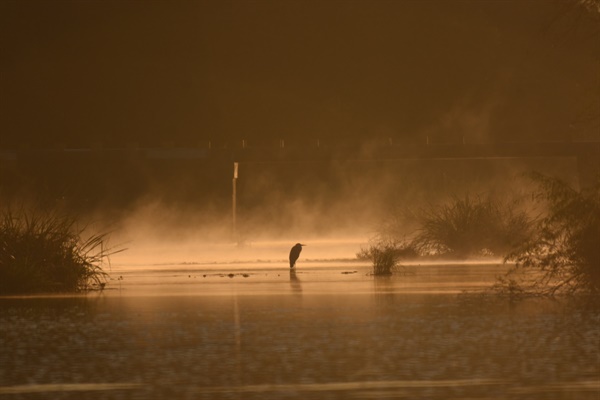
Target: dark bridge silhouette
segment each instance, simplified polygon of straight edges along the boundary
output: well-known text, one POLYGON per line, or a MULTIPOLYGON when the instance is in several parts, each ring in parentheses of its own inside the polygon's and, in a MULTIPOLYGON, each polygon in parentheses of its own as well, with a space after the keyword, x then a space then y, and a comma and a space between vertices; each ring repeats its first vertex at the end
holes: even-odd
POLYGON ((441 159, 478 159, 511 158, 560 157, 571 157, 576 158, 580 185, 585 186, 592 184, 596 173, 600 173, 600 142, 596 141, 589 142, 514 142, 471 144, 462 143, 436 144, 384 144, 359 146, 341 145, 324 147, 320 146, 307 147, 309 146, 286 147, 282 144, 279 148, 273 147, 243 147, 229 150, 232 160, 241 163, 262 161, 279 162, 332 160, 336 159, 347 160, 441 159))
POLYGON ((572 157, 577 159, 580 184, 585 186, 592 182, 596 173, 600 170, 600 141, 576 142, 509 142, 487 143, 437 143, 433 144, 394 143, 390 140, 384 143, 323 145, 317 141, 301 145, 288 145, 282 140, 272 145, 259 145, 253 146, 242 140, 217 147, 211 146, 209 141, 204 146, 190 147, 173 147, 169 146, 148 148, 134 146, 119 148, 105 148, 98 146, 87 148, 71 148, 60 146, 48 149, 20 149, 0 150, 0 165, 27 163, 27 160, 46 158, 79 158, 89 156, 105 155, 107 159, 131 158, 142 159, 204 159, 208 161, 240 163, 269 162, 276 163, 339 160, 449 159, 533 158, 538 157, 572 157))

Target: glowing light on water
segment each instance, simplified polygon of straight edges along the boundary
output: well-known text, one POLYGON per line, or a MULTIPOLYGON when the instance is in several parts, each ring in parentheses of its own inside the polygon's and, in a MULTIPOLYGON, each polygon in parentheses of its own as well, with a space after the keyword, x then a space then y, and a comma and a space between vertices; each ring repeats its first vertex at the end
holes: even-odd
MULTIPOLYGON (((232 243, 217 242, 213 243, 192 241, 160 243, 150 241, 134 243, 124 252, 116 254, 111 258, 111 263, 115 266, 145 266, 165 264, 200 264, 221 263, 268 262, 282 262, 287 260, 290 249, 297 241, 263 241, 249 242, 239 245, 232 243)), ((298 238, 308 245, 304 250, 299 260, 299 265, 306 261, 325 260, 355 260, 356 254, 367 241, 365 238, 331 239, 310 239, 298 238)))

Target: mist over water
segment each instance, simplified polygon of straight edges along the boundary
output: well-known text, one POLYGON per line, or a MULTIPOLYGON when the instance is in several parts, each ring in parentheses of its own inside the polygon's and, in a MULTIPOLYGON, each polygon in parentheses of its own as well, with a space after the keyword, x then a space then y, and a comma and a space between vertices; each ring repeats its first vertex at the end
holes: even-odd
MULTIPOLYGON (((248 242, 240 245, 230 242, 218 242, 210 243, 189 239, 185 242, 179 241, 159 241, 155 239, 137 242, 135 246, 122 253, 116 254, 111 257, 111 264, 115 266, 147 266, 165 264, 227 264, 261 262, 282 263, 288 264, 287 260, 290 249, 295 243, 293 239, 274 241, 264 241, 248 242)), ((299 262, 300 266, 304 261, 343 260, 355 259, 357 253, 366 241, 367 237, 358 237, 356 238, 338 238, 334 239, 312 238, 301 239, 308 244, 303 250, 299 262)))
POLYGON ((112 233, 110 243, 115 249, 126 248, 124 252, 113 255, 110 261, 115 265, 149 265, 175 263, 221 263, 263 261, 279 262, 287 259, 289 250, 296 242, 307 243, 300 259, 315 260, 351 259, 393 218, 404 218, 396 223, 397 235, 411 235, 418 228, 413 217, 415 212, 432 204, 440 204, 456 195, 473 194, 508 199, 528 196, 528 182, 520 175, 534 168, 559 174, 569 181, 576 179, 575 161, 571 159, 543 159, 523 160, 502 159, 498 160, 435 160, 427 162, 416 160, 392 161, 337 161, 329 163, 271 164, 240 164, 237 187, 235 232, 232 221, 231 176, 223 176, 219 195, 208 201, 196 194, 204 181, 199 180, 196 187, 189 179, 156 181, 155 190, 136 195, 136 200, 117 212, 101 207, 92 214, 95 221, 114 221, 110 226, 112 233))

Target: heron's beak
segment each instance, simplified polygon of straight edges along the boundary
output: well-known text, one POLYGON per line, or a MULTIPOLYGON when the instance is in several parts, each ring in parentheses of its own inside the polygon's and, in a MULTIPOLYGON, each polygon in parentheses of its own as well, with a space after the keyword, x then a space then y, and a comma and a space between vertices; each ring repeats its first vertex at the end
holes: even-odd
POLYGON ((299 244, 302 246, 308 246, 305 244, 299 244))

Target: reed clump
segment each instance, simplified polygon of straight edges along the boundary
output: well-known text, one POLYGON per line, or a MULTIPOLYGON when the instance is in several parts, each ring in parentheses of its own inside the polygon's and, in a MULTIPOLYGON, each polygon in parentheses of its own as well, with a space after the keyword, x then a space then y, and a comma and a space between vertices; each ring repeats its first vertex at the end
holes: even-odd
POLYGON ((414 258, 418 256, 414 248, 413 249, 407 241, 398 241, 386 239, 378 239, 370 244, 368 248, 362 250, 357 254, 357 258, 371 261, 373 265, 373 275, 378 276, 388 276, 402 269, 401 260, 406 259, 414 258))
POLYGON ((104 287, 107 277, 102 268, 103 263, 108 261, 108 257, 111 252, 106 246, 108 234, 95 234, 83 239, 84 228, 79 228, 76 218, 43 212, 33 212, 4 210, 0 215, 0 295, 12 294, 74 292, 104 287))

